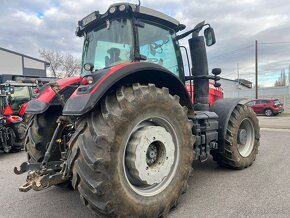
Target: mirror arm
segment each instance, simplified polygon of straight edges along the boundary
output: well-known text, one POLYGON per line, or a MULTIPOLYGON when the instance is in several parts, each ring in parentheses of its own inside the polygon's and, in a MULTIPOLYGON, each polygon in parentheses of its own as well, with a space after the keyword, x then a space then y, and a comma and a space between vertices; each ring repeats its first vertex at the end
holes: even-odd
POLYGON ((199 32, 202 28, 206 26, 210 27, 210 24, 206 23, 207 24, 203 24, 202 26, 195 27, 195 28, 184 33, 180 35, 178 35, 176 36, 176 40, 178 40, 182 39, 186 37, 190 34, 196 31, 197 31, 198 34, 199 32))

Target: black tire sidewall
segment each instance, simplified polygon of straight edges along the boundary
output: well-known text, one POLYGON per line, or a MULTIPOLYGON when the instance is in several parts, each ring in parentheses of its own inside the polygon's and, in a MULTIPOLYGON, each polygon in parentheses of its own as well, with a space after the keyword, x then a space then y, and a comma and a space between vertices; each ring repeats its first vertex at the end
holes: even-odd
MULTIPOLYGON (((124 154, 126 145, 128 141, 128 137, 123 137, 123 140, 121 140, 119 146, 115 146, 111 156, 112 164, 112 185, 120 188, 117 189, 123 190, 125 193, 120 193, 119 197, 120 201, 127 200, 125 201, 131 200, 133 205, 134 203, 140 207, 140 209, 145 207, 140 203, 146 199, 147 203, 150 204, 150 207, 154 206, 157 202, 159 205, 161 201, 162 202, 166 203, 178 197, 180 186, 185 185, 180 183, 180 178, 184 178, 188 170, 188 168, 183 169, 181 166, 187 166, 190 161, 190 155, 188 155, 188 149, 181 147, 179 149, 180 154, 179 163, 177 163, 176 175, 173 178, 170 185, 170 188, 166 188, 163 193, 153 197, 144 197, 139 195, 131 188, 126 179, 123 167, 124 154), (171 196, 173 199, 167 199, 167 196, 171 196), (130 198, 126 197, 122 200, 123 196, 130 196, 130 198), (117 166, 116 168, 113 166, 117 166)), ((144 110, 133 120, 129 123, 125 123, 119 127, 116 131, 116 136, 128 136, 132 130, 140 121, 145 119, 149 117, 149 113, 144 110)), ((164 112, 154 113, 150 112, 151 117, 157 116, 165 118, 164 116, 164 112)), ((171 120, 170 121, 173 126, 176 126, 181 124, 179 120, 171 120)), ((178 136, 182 136, 186 134, 180 132, 182 130, 174 128, 178 136)), ((179 145, 184 145, 185 143, 183 138, 179 137, 179 145)))
POLYGON ((256 155, 258 151, 258 146, 257 139, 259 135, 259 125, 255 116, 256 116, 253 111, 252 112, 250 108, 248 108, 244 111, 242 111, 241 115, 238 120, 234 128, 232 139, 233 138, 232 144, 233 142, 233 149, 232 149, 234 157, 237 162, 239 162, 239 167, 242 166, 242 168, 249 166, 252 164, 256 157, 256 155), (250 154, 246 157, 242 156, 238 150, 238 144, 237 140, 238 136, 238 131, 240 126, 242 122, 245 118, 249 119, 249 120, 253 126, 254 132, 255 132, 253 149, 252 150, 250 154))

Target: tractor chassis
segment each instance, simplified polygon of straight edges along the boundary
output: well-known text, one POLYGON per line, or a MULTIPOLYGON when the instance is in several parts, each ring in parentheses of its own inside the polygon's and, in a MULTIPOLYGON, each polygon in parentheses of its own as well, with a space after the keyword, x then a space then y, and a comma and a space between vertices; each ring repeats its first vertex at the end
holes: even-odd
POLYGON ((50 142, 42 162, 40 163, 35 163, 23 162, 20 166, 19 171, 16 166, 14 169, 14 173, 18 175, 28 172, 26 183, 19 187, 19 191, 26 192, 32 189, 36 191, 40 191, 49 187, 55 185, 62 183, 70 179, 67 162, 66 164, 67 150, 61 153, 61 157, 62 157, 60 161, 49 161, 51 155, 51 151, 54 150, 57 145, 62 142, 66 143, 66 140, 58 139, 64 129, 68 123, 72 122, 70 117, 64 116, 60 116, 57 121, 57 127, 54 132, 52 139, 50 142))

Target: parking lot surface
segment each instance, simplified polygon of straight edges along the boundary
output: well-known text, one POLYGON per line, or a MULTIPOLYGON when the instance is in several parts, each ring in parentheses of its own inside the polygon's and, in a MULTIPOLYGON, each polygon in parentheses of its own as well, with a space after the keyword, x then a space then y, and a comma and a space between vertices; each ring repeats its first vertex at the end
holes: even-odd
MULTIPOLYGON (((290 127, 286 128, 290 123, 290 117, 273 117, 269 118, 259 116, 260 123, 262 128, 261 133, 261 145, 257 159, 253 165, 247 169, 238 171, 220 168, 211 160, 204 163, 194 162, 193 167, 193 173, 189 180, 189 185, 187 191, 181 198, 178 207, 171 212, 169 217, 278 217, 289 217, 290 211, 290 172, 289 168, 290 164, 289 152, 290 142, 290 127)), ((39 192, 31 191, 27 193, 22 193, 18 192, 18 187, 24 183, 26 175, 17 176, 13 174, 13 167, 18 166, 26 159, 25 152, 11 154, 6 154, 0 153, 0 185, 1 189, 0 200, 0 217, 21 217, 25 218, 38 217, 46 218, 51 217, 68 217, 73 218, 84 217, 88 218, 95 217, 80 201, 78 192, 55 187, 39 192)))

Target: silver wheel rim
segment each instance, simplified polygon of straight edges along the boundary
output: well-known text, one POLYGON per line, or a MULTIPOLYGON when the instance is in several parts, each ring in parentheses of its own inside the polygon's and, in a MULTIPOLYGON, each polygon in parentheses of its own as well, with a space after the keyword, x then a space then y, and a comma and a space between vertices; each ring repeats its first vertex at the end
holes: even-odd
POLYGON ((271 110, 269 110, 269 109, 265 111, 266 116, 271 116, 272 113, 271 110))
POLYGON ((251 120, 247 118, 245 118, 241 123, 238 132, 237 140, 238 142, 238 150, 241 156, 246 157, 247 157, 251 154, 254 147, 255 139, 255 132, 254 127, 251 120))
POLYGON ((164 117, 150 117, 139 122, 133 129, 129 135, 124 152, 123 161, 123 167, 126 179, 129 185, 134 192, 142 196, 153 196, 158 194, 164 190, 171 182, 176 172, 179 160, 179 151, 177 135, 172 125, 164 117))

